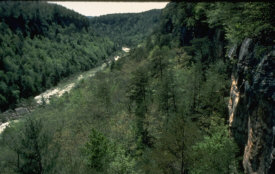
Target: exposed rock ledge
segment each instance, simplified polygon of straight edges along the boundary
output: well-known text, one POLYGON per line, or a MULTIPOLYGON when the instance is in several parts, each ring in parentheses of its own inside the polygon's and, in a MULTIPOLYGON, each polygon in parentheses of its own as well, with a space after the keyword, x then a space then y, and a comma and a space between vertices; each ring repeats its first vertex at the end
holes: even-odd
POLYGON ((229 52, 229 58, 237 57, 238 61, 233 70, 229 106, 229 124, 231 132, 241 150, 243 157, 243 166, 245 173, 252 174, 270 174, 275 171, 275 112, 274 108, 275 104, 275 53, 274 46, 272 51, 262 58, 255 57, 255 44, 252 39, 245 39, 240 47, 233 47, 229 52))

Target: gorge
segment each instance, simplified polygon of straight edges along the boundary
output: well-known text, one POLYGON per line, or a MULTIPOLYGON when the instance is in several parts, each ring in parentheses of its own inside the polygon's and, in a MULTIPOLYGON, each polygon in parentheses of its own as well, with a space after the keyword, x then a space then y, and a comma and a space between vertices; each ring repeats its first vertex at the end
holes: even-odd
POLYGON ((164 9, 130 14, 113 14, 96 17, 86 17, 60 6, 43 2, 0 2, 0 108, 2 112, 0 116, 0 162, 0 174, 31 173, 35 174, 48 173, 73 174, 77 173, 112 174, 229 174, 273 174, 275 170, 275 93, 274 69, 275 65, 275 33, 274 22, 275 2, 169 2, 164 9), (13 115, 4 116, 7 109, 22 113, 19 121, 7 122, 13 115), (42 102, 43 95, 56 93, 59 97, 48 99, 42 102), (45 103, 37 105, 30 112, 23 109, 31 108, 35 102, 45 103))

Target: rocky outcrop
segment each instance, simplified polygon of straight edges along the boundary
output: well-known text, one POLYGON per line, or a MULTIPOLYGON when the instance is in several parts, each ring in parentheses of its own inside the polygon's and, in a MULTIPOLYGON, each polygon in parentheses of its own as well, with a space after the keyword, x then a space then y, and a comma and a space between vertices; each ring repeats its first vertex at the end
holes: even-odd
POLYGON ((33 107, 29 106, 31 107, 20 107, 16 108, 13 110, 8 110, 2 113, 0 113, 0 125, 1 123, 2 122, 7 122, 11 120, 15 120, 22 116, 23 116, 29 113, 33 110, 33 107))
POLYGON ((18 107, 20 108, 16 108, 15 110, 18 116, 19 115, 24 115, 29 113, 29 110, 28 109, 23 107, 18 107))
POLYGON ((264 57, 257 57, 255 44, 252 39, 245 39, 240 47, 234 46, 229 52, 229 57, 232 59, 237 59, 237 63, 233 70, 229 107, 229 124, 232 136, 234 137, 241 150, 243 157, 242 163, 245 173, 254 174, 271 174, 275 164, 275 140, 274 136, 275 132, 275 110, 274 112, 275 100, 275 50, 269 52, 264 57))

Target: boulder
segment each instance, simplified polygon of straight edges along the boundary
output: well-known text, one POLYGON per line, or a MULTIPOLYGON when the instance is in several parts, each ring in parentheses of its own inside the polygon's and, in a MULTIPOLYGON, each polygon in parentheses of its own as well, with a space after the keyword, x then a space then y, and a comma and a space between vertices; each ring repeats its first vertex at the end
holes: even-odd
POLYGON ((15 111, 18 116, 21 116, 29 113, 29 110, 28 109, 23 107, 18 107, 20 108, 16 108, 15 111))

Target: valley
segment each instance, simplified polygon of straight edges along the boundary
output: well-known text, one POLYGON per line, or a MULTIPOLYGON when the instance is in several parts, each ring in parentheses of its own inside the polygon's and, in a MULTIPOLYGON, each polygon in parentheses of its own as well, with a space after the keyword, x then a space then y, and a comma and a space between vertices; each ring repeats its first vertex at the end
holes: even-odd
POLYGON ((96 17, 87 17, 59 5, 43 2, 0 1, 0 111, 0 174, 11 174, 172 174, 273 174, 275 167, 275 134, 274 99, 275 85, 274 67, 275 47, 275 31, 274 16, 275 2, 169 2, 164 9, 154 9, 139 13, 110 14, 96 17))
MULTIPOLYGON (((79 74, 80 75, 74 75, 63 82, 61 82, 55 87, 44 92, 39 95, 35 96, 34 99, 35 103, 39 105, 43 104, 49 104, 52 97, 60 97, 65 93, 69 93, 75 86, 79 84, 81 80, 86 80, 91 77, 95 76, 96 73, 105 69, 107 65, 111 63, 112 61, 116 61, 130 51, 130 48, 126 47, 122 47, 122 49, 121 49, 124 53, 123 52, 121 56, 116 56, 111 60, 106 63, 104 63, 100 66, 79 74)), ((16 115, 15 118, 21 117, 25 115, 29 112, 30 112, 30 107, 32 108, 32 112, 37 106, 25 106, 25 108, 19 108, 22 110, 27 110, 21 115, 20 113, 16 112, 17 108, 13 111, 5 112, 2 113, 7 121, 11 117, 12 119, 12 115, 16 115)), ((4 131, 7 126, 12 122, 17 122, 20 120, 13 120, 5 122, 1 123, 0 121, 0 134, 4 131)))

